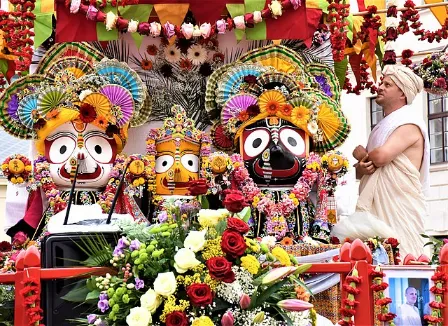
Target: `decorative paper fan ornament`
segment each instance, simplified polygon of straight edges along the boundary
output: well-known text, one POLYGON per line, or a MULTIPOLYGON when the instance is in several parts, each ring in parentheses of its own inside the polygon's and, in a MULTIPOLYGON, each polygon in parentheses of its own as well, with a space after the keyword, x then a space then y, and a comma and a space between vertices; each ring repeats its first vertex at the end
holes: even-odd
POLYGON ((131 92, 134 101, 136 113, 139 111, 143 104, 146 95, 145 91, 146 87, 137 73, 133 70, 125 63, 120 62, 116 60, 111 60, 105 59, 95 65, 95 70, 97 74, 108 77, 110 84, 116 84, 122 86, 131 92))
POLYGON ((40 96, 36 93, 35 93, 28 95, 21 100, 18 107, 18 115, 20 120, 27 128, 32 129, 34 124, 34 122, 33 115, 37 113, 37 108, 38 96, 40 96))
POLYGON ((286 103, 286 99, 283 93, 277 90, 268 90, 262 93, 258 100, 260 111, 262 113, 266 112, 270 114, 274 114, 283 107, 286 103))
POLYGON ((59 59, 66 57, 78 57, 87 61, 93 63, 101 61, 105 56, 93 47, 87 43, 73 42, 65 42, 53 45, 45 54, 41 60, 35 72, 39 74, 44 74, 47 70, 51 70, 53 65, 57 63, 59 59))
POLYGON ((147 91, 146 92, 146 97, 144 102, 143 105, 138 113, 139 114, 133 114, 133 116, 130 123, 132 128, 133 127, 137 127, 142 125, 149 121, 148 120, 151 114, 152 108, 152 100, 151 95, 150 97, 147 91))
POLYGON ((66 92, 64 88, 56 86, 47 86, 49 87, 43 88, 39 91, 39 95, 37 105, 37 109, 40 115, 41 116, 45 116, 49 111, 58 107, 62 105, 66 101, 68 97, 66 92))
MULTIPOLYGON (((110 102, 111 106, 110 110, 111 115, 115 117, 117 122, 117 126, 121 127, 128 123, 131 120, 134 108, 134 104, 133 99, 131 94, 128 90, 121 86, 117 85, 106 85, 100 89, 100 93, 106 96, 110 102)), ((91 96, 87 96, 86 99, 87 99, 91 96)))
POLYGON ((77 79, 87 74, 91 74, 94 71, 92 62, 84 58, 78 57, 63 57, 50 64, 47 68, 45 72, 47 74, 54 77, 59 74, 63 71, 67 71, 72 73, 75 77, 77 79))
POLYGON ((224 151, 232 151, 234 147, 234 144, 233 139, 226 135, 224 126, 220 123, 218 122, 213 125, 210 132, 213 144, 217 149, 224 151))
POLYGON ((252 105, 256 105, 258 100, 256 96, 249 94, 237 94, 239 95, 232 96, 226 103, 223 108, 221 112, 221 123, 226 124, 230 118, 237 118, 242 111, 246 111, 247 108, 252 105))
POLYGON ((102 116, 108 120, 113 118, 111 114, 111 103, 107 96, 103 94, 99 93, 91 93, 84 98, 82 102, 85 103, 89 104, 93 106, 97 115, 102 116))
POLYGON ((326 99, 324 94, 316 94, 321 101, 317 118, 318 127, 322 132, 322 140, 314 141, 314 150, 317 152, 323 152, 331 150, 341 145, 346 139, 350 131, 350 126, 346 118, 338 106, 336 102, 326 99))
POLYGON ((240 86, 244 83, 245 77, 252 76, 257 77, 267 70, 265 68, 260 66, 252 65, 244 65, 238 64, 227 70, 219 81, 217 89, 215 90, 216 96, 216 102, 218 106, 223 106, 232 96, 237 94, 241 92, 240 86))
POLYGON ((293 75, 289 75, 285 73, 281 72, 267 72, 260 75, 257 79, 257 84, 261 90, 276 89, 281 91, 287 96, 291 94, 291 93, 300 89, 300 85, 295 79, 293 75))
POLYGON ((18 115, 19 95, 26 96, 27 93, 30 94, 36 91, 36 89, 45 78, 43 75, 33 74, 18 79, 11 83, 0 96, 0 124, 6 132, 15 137, 23 139, 31 139, 34 135, 34 131, 31 129, 26 127, 21 121, 18 115))
POLYGON ((218 86, 218 83, 225 71, 234 65, 232 62, 231 64, 227 64, 220 67, 213 72, 209 77, 207 81, 205 96, 205 108, 208 114, 210 119, 215 119, 219 117, 219 112, 218 114, 214 114, 211 112, 218 109, 216 101, 216 90, 218 86), (213 118, 210 117, 212 114, 213 118))
POLYGON ((299 78, 303 78, 306 70, 304 69, 306 64, 300 54, 284 46, 274 44, 264 47, 255 49, 244 54, 239 60, 240 61, 246 63, 258 64, 267 67, 272 67, 276 70, 288 74, 296 74, 299 78))
POLYGON ((340 97, 341 89, 338 78, 332 69, 325 64, 313 62, 313 63, 308 64, 307 68, 309 72, 314 78, 314 83, 318 83, 321 89, 326 95, 330 97, 338 103, 340 102, 340 97))

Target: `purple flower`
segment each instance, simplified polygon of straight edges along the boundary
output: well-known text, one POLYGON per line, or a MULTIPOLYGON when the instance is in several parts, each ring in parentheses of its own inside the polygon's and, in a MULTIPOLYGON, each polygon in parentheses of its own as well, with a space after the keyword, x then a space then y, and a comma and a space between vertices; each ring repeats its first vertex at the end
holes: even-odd
POLYGON ((98 307, 101 311, 103 313, 109 309, 108 297, 106 293, 101 293, 99 297, 98 307))
POLYGON ((175 35, 175 29, 174 25, 170 23, 167 21, 163 26, 165 35, 168 39, 175 35))
POLYGON ((135 250, 138 250, 139 249, 141 244, 138 239, 134 239, 136 240, 132 240, 129 248, 131 252, 135 250))
POLYGON ((143 288, 144 286, 144 281, 138 278, 135 278, 135 289, 139 290, 143 288))
POLYGON ((298 6, 301 6, 301 1, 299 0, 290 0, 291 4, 293 5, 293 9, 296 10, 300 7, 298 6))
POLYGON ((327 79, 322 75, 318 76, 316 76, 315 79, 319 84, 322 90, 327 96, 332 97, 333 95, 331 91, 331 87, 330 86, 327 82, 327 79))
POLYGON ((122 237, 118 242, 117 245, 114 250, 113 254, 115 255, 119 255, 123 254, 123 250, 127 248, 129 243, 126 237, 122 237))
POLYGON ((89 324, 93 324, 97 319, 97 315, 93 314, 89 314, 87 317, 87 319, 89 324))
POLYGON ((166 222, 168 218, 167 213, 166 211, 163 211, 159 213, 158 216, 159 223, 164 223, 166 222))

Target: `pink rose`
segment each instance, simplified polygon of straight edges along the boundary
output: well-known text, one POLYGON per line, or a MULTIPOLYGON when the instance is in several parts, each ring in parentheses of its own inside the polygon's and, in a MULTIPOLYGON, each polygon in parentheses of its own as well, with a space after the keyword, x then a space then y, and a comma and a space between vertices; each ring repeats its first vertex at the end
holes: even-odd
POLYGON ((86 15, 87 19, 94 21, 95 21, 98 13, 98 8, 97 10, 94 6, 90 5, 88 8, 86 15))
POLYGON ((246 28, 245 22, 244 20, 244 16, 238 16, 233 19, 236 29, 240 29, 241 30, 246 28))
POLYGON ((301 6, 301 1, 299 0, 290 0, 290 2, 293 6, 293 9, 296 10, 300 7, 298 6, 301 6))
POLYGON ((218 34, 225 34, 226 30, 226 21, 223 19, 219 20, 216 23, 218 34))
POLYGON ((168 21, 164 24, 163 29, 164 27, 164 33, 167 39, 168 37, 168 39, 175 35, 175 29, 174 25, 170 23, 168 21))
POLYGON ((204 39, 206 39, 210 37, 211 28, 211 24, 209 23, 205 23, 200 26, 200 28, 201 34, 204 39))
POLYGON ((183 35, 186 39, 191 39, 193 35, 194 28, 193 24, 189 23, 183 23, 181 26, 181 31, 183 35))
POLYGON ((23 232, 18 232, 14 235, 13 240, 13 242, 12 243, 15 248, 19 248, 23 247, 27 240, 28 240, 28 236, 23 232))
POLYGON ((144 35, 149 35, 150 31, 150 24, 147 22, 142 22, 144 23, 139 23, 138 26, 137 30, 139 34, 144 35))

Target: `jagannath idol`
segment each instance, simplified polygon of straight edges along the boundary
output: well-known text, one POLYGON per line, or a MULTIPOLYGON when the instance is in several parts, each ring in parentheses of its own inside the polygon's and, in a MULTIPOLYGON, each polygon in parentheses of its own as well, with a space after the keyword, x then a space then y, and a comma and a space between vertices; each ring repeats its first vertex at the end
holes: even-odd
POLYGON ((172 117, 165 119, 163 126, 160 128, 150 130, 147 138, 147 158, 152 162, 156 163, 152 165, 151 178, 149 179, 148 190, 151 192, 155 210, 156 217, 161 213, 162 220, 170 214, 170 210, 173 206, 172 204, 176 201, 192 216, 200 209, 201 205, 194 196, 190 196, 190 187, 194 182, 206 177, 211 143, 209 138, 206 133, 196 128, 195 128, 193 119, 187 118, 185 110, 179 105, 172 106, 172 117))
POLYGON ((248 52, 237 61, 215 71, 208 80, 206 95, 206 107, 214 124, 212 131, 213 144, 220 150, 238 152, 231 157, 233 168, 230 174, 232 188, 242 192, 253 208, 253 219, 254 235, 273 235, 280 239, 287 235, 296 237, 309 236, 324 240, 328 239, 330 224, 336 222, 335 210, 329 206, 329 197, 333 196, 337 181, 347 170, 348 163, 341 153, 333 150, 347 138, 350 128, 340 108, 340 86, 332 69, 325 65, 282 46, 273 45, 248 52), (316 193, 316 202, 312 202, 311 193, 316 193))
POLYGON ((40 63, 35 74, 29 75, 11 83, 0 98, 0 122, 6 131, 15 137, 33 140, 37 156, 34 161, 34 168, 31 174, 30 191, 26 212, 22 220, 8 230, 10 237, 20 230, 32 237, 48 223, 48 232, 61 232, 71 186, 76 175, 76 183, 71 214, 66 229, 70 231, 89 229, 88 225, 99 223, 109 211, 125 166, 129 166, 130 171, 126 177, 132 192, 124 191, 118 198, 115 212, 130 215, 136 219, 145 219, 133 198, 139 187, 146 183, 149 161, 137 154, 128 159, 120 155, 127 139, 128 128, 145 122, 149 110, 148 99, 144 85, 138 75, 124 63, 107 59, 88 45, 80 43, 66 43, 51 48, 40 63))

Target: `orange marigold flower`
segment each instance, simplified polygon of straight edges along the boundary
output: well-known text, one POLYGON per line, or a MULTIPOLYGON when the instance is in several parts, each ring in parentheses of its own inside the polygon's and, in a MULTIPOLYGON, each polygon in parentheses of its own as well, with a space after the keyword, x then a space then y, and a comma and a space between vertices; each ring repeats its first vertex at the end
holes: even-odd
POLYGON ((293 245, 293 239, 289 237, 285 237, 281 240, 280 244, 285 246, 289 246, 293 245))
POLYGON ((153 64, 152 61, 144 59, 144 60, 141 61, 141 65, 142 69, 147 70, 151 70, 153 68, 153 64))
POLYGON ((286 116, 290 116, 293 108, 292 105, 288 104, 286 104, 281 107, 281 113, 285 115, 286 116))

